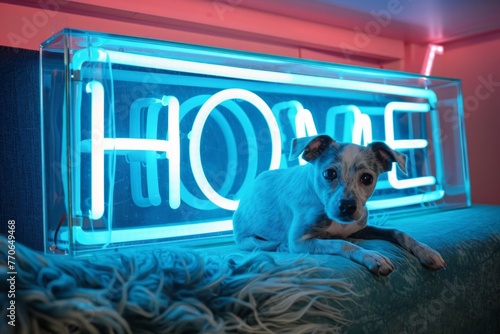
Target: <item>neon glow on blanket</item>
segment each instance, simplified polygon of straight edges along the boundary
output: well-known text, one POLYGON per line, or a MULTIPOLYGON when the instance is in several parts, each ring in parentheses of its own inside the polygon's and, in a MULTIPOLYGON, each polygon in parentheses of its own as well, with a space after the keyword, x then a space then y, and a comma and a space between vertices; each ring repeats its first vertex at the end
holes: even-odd
POLYGON ((441 206, 459 206, 468 204, 468 179, 463 130, 459 83, 451 80, 420 77, 397 73, 202 48, 198 49, 175 44, 67 30, 42 45, 42 119, 44 160, 44 182, 46 238, 50 239, 57 210, 69 212, 69 224, 73 229, 64 228, 58 236, 63 243, 98 246, 207 235, 231 230, 231 213, 237 208, 240 195, 262 171, 306 163, 286 161, 291 138, 327 133, 337 140, 365 145, 378 139, 410 156, 408 175, 401 174, 396 168, 379 179, 376 191, 369 202, 370 212, 383 214, 441 206), (59 47, 62 42, 69 45, 71 60, 66 68, 55 61, 62 52, 59 47), (49 191, 65 203, 57 209, 48 202, 49 191), (65 68, 70 76, 59 79, 56 73, 63 73, 65 68), (50 92, 59 88, 67 92, 50 92))

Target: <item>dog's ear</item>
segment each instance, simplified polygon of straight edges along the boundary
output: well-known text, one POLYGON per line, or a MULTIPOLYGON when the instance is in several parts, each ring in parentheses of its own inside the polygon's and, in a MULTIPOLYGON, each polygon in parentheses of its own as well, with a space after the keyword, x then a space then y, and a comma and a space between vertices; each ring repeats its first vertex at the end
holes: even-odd
POLYGON ((297 159, 303 152, 302 158, 307 161, 311 161, 315 159, 321 155, 324 151, 332 145, 337 145, 334 139, 327 135, 318 135, 316 136, 292 139, 291 148, 289 160, 297 159))
POLYGON ((392 167, 392 163, 396 162, 398 166, 404 174, 407 174, 406 164, 407 160, 407 156, 403 154, 396 151, 391 148, 386 144, 382 142, 374 142, 370 144, 369 143, 368 148, 371 148, 374 153, 384 172, 390 171, 392 167))

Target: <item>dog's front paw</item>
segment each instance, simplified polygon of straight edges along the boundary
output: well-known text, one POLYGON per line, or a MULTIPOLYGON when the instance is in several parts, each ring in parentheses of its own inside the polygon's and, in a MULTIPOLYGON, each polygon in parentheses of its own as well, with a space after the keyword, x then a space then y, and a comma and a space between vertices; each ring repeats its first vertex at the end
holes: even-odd
POLYGON ((373 274, 379 275, 386 276, 392 272, 395 268, 389 259, 381 254, 375 251, 364 251, 362 257, 362 264, 368 268, 373 274))
POLYGON ((422 265, 426 266, 428 268, 437 270, 442 269, 446 267, 446 263, 439 253, 430 247, 424 244, 420 243, 413 251, 414 255, 418 258, 422 265))

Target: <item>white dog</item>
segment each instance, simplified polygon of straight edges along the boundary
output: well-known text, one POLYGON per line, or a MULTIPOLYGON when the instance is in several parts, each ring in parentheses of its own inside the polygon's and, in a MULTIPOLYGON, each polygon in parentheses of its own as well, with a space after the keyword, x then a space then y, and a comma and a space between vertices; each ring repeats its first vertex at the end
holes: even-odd
POLYGON ((238 208, 233 217, 234 234, 237 245, 243 250, 288 251, 294 253, 328 254, 341 255, 363 265, 376 274, 387 275, 394 270, 394 266, 388 258, 375 251, 367 250, 344 239, 348 237, 358 239, 380 239, 389 241, 400 246, 418 258, 422 264, 431 269, 441 269, 447 265, 438 252, 415 240, 405 233, 392 229, 384 229, 367 225, 368 212, 365 205, 369 197, 373 194, 379 174, 389 171, 394 161, 406 174, 406 156, 393 150, 383 142, 374 142, 365 147, 354 144, 339 143, 327 135, 319 135, 314 137, 295 139, 292 143, 290 159, 298 158, 301 153, 308 164, 289 168, 264 172, 257 177, 252 188, 241 200, 238 208))

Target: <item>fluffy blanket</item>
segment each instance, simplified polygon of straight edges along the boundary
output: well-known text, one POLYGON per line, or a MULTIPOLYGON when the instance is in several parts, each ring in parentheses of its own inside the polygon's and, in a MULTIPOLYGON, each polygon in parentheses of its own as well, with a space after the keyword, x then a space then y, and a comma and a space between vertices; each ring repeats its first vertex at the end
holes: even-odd
POLYGON ((247 333, 335 333, 346 323, 345 310, 340 305, 351 296, 350 287, 345 281, 335 278, 332 270, 314 263, 311 259, 302 258, 293 262, 279 261, 267 253, 256 253, 249 256, 235 255, 230 256, 210 255, 203 252, 164 248, 149 251, 112 253, 105 255, 77 259, 66 256, 47 256, 16 243, 14 260, 16 268, 8 267, 9 244, 5 237, 0 237, 1 307, 3 314, 0 323, 0 332, 31 333, 247 333), (14 311, 7 309, 13 300, 16 306, 14 311), (16 296, 9 295, 13 288, 16 296), (17 274, 7 274, 14 270, 17 274))

